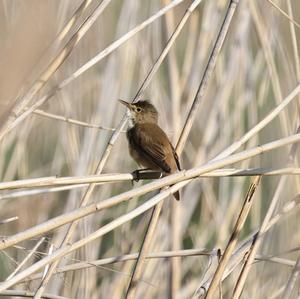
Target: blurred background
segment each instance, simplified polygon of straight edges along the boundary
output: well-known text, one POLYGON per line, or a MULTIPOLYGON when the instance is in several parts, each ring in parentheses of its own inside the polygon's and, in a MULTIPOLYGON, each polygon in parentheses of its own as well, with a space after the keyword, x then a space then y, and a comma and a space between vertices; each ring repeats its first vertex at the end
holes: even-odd
MULTIPOLYGON (((0 172, 2 182, 50 176, 76 176, 93 174, 112 134, 124 115, 125 109, 116 99, 132 100, 191 2, 178 0, 178 4, 86 71, 54 93, 46 102, 8 133, 1 142, 0 172), (99 129, 72 124, 55 118, 61 116, 104 127, 99 129)), ((299 45, 300 29, 267 0, 241 0, 235 13, 213 75, 200 106, 187 142, 180 158, 183 170, 204 164, 241 137, 276 107, 300 83, 299 45)), ((66 25, 82 2, 78 0, 26 0, 0 0, 0 123, 4 124, 16 103, 25 94, 84 21, 100 2, 91 1, 64 37, 57 41, 57 36, 66 25)), ((225 249, 252 177, 197 178, 182 189, 182 200, 174 204, 172 198, 166 199, 151 248, 151 253, 175 249, 225 249)), ((220 0, 203 0, 188 19, 170 51, 141 97, 152 101, 160 113, 160 124, 174 145, 178 140, 230 1, 220 0)), ((83 65, 133 28, 169 4, 170 0, 137 1, 133 0, 111 0, 55 73, 32 99, 33 104, 61 84, 83 65)), ((27 190, 5 190, 0 193, 0 219, 17 216, 19 220, 0 226, 0 234, 7 237, 78 207, 85 188, 76 188, 60 191, 52 187, 27 190)), ((128 261, 55 275, 47 286, 47 292, 71 298, 123 298, 129 282, 134 262, 128 261)), ((60 266, 80 261, 90 261, 139 251, 149 218, 149 211, 63 259, 60 266)), ((299 181, 297 175, 263 177, 256 193, 254 203, 240 237, 240 241, 246 240, 260 227, 273 196, 280 196, 276 214, 299 193, 299 181)), ((299 206, 288 212, 264 236, 258 255, 265 257, 275 256, 294 263, 299 256, 300 243, 299 206)), ((291 264, 257 260, 251 269, 242 298, 278 298, 292 270, 291 264)), ((299 123, 299 98, 294 100, 269 124, 242 146, 240 151, 296 133, 299 123)), ((170 298, 170 259, 148 259, 142 281, 139 285, 137 298, 170 298)), ((191 298, 199 286, 209 263, 208 256, 188 256, 180 258, 180 271, 175 298, 191 298)), ((79 240, 110 221, 133 209, 154 195, 152 193, 89 216, 80 221, 73 240, 79 240)), ((290 147, 284 147, 231 166, 238 169, 297 167, 297 154, 294 160, 289 159, 290 147)), ((102 173, 128 173, 136 169, 137 165, 129 156, 125 133, 120 133, 102 173)), ((36 238, 21 243, 19 247, 10 248, 0 253, 0 278, 4 281, 40 239, 36 238)), ((130 182, 103 184, 96 187, 89 202, 97 202, 133 188, 130 182)), ((28 262, 27 266, 39 260, 43 253, 47 253, 52 244, 56 249, 67 232, 65 226, 48 233, 39 250, 28 262)), ((300 2, 296 0, 273 0, 278 6, 299 24, 300 20, 300 2)), ((223 298, 229 298, 241 268, 239 264, 236 269, 223 283, 223 298)), ((17 285, 17 289, 35 291, 41 280, 35 280, 17 285)), ((291 298, 297 298, 300 289, 295 288, 291 298)), ((134 183, 134 188, 147 182, 134 183)))

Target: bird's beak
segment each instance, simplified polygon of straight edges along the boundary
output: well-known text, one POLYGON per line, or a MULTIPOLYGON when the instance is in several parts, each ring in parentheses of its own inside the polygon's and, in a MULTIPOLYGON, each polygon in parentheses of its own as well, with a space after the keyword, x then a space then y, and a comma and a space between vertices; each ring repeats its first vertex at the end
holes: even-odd
POLYGON ((126 106, 129 110, 132 110, 132 105, 129 103, 120 99, 118 101, 122 104, 126 106))

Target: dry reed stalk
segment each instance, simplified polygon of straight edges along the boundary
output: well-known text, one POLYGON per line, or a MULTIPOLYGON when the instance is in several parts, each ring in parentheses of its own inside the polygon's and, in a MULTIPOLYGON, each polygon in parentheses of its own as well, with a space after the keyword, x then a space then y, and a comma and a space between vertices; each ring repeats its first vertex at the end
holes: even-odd
MULTIPOLYGON (((134 267, 132 276, 126 293, 126 298, 135 298, 135 294, 137 289, 137 285, 143 272, 144 265, 146 254, 148 253, 151 242, 155 232, 155 230, 159 217, 163 204, 161 201, 157 206, 155 206, 152 212, 150 220, 142 243, 141 248, 139 252, 139 256, 134 267)), ((166 48, 170 49, 171 45, 173 44, 174 38, 176 38, 189 18, 192 13, 197 7, 200 4, 201 0, 195 0, 188 8, 173 32, 170 39, 168 40, 166 48)), ((140 94, 141 87, 137 94, 140 94)), ((135 99, 138 97, 136 95, 135 99)))
POLYGON ((238 149, 244 144, 251 138, 254 136, 269 124, 275 117, 279 115, 282 110, 294 99, 296 99, 300 92, 300 84, 298 84, 280 103, 280 104, 269 113, 257 124, 237 141, 235 142, 219 154, 214 160, 217 159, 223 158, 230 154, 234 152, 238 149))
POLYGON ((247 193, 242 207, 240 213, 236 222, 230 238, 216 270, 214 274, 211 282, 205 297, 207 299, 212 299, 215 292, 221 282, 223 274, 225 270, 231 256, 237 243, 239 233, 240 233, 244 225, 253 202, 253 197, 256 190, 260 181, 260 177, 258 175, 251 184, 247 193))
POLYGON ((267 0, 271 5, 275 7, 278 11, 294 25, 298 28, 300 29, 300 24, 296 22, 293 18, 294 17, 290 17, 289 14, 288 14, 275 3, 273 1, 269 0, 267 0))
MULTIPOLYGON (((268 34, 266 26, 262 21, 264 21, 257 7, 257 4, 252 1, 248 1, 251 13, 252 18, 254 22, 260 42, 262 46, 263 51, 271 80, 271 83, 274 94, 275 99, 277 104, 279 105, 282 98, 282 90, 278 73, 276 66, 275 60, 271 44, 268 38, 268 34)), ((280 115, 280 121, 282 130, 284 135, 286 135, 291 132, 291 128, 288 119, 288 115, 284 110, 284 113, 280 115)))
MULTIPOLYGON (((37 188, 39 189, 34 189, 32 193, 23 191, 21 191, 20 196, 26 196, 32 194, 38 194, 34 192, 41 190, 39 188, 59 186, 66 186, 56 190, 59 191, 68 190, 72 188, 82 188, 87 186, 91 183, 100 184, 107 183, 122 182, 126 181, 130 182, 136 178, 132 173, 112 173, 110 174, 91 175, 70 177, 45 177, 30 179, 19 180, 4 182, 0 182, 0 190, 27 189, 37 188)), ((300 173, 300 168, 290 167, 276 169, 270 168, 259 168, 239 169, 233 168, 225 169, 220 169, 198 175, 199 178, 209 178, 232 177, 255 176, 259 175, 262 176, 274 176, 285 175, 298 176, 300 173)), ((140 174, 140 180, 158 179, 162 175, 155 172, 140 174)), ((10 194, 6 194, 0 195, 0 199, 7 199, 14 196, 14 193, 10 194)), ((41 192, 51 192, 52 189, 42 189, 41 192)))
POLYGON ((115 129, 95 124, 93 124, 81 121, 67 117, 43 111, 44 110, 37 109, 32 113, 42 116, 47 117, 51 119, 59 120, 67 123, 70 124, 76 125, 89 128, 93 128, 103 130, 111 131, 115 131, 115 129))
MULTIPOLYGON (((295 62, 296 78, 299 83, 300 81, 300 63, 299 52, 297 43, 297 39, 296 35, 295 26, 294 22, 290 22, 290 27, 291 35, 293 50, 294 58, 295 62)), ((293 12, 290 0, 287 0, 288 11, 288 15, 289 13, 291 19, 293 19, 293 12)))
POLYGON ((186 0, 175 0, 161 9, 156 13, 140 24, 125 34, 120 38, 98 54, 78 69, 70 76, 62 81, 60 85, 56 89, 60 89, 64 87, 70 83, 81 75, 97 63, 115 50, 139 32, 144 29, 156 20, 167 13, 167 12, 171 10, 181 3, 186 0))
MULTIPOLYGON (((80 17, 82 17, 85 12, 90 5, 92 1, 93 0, 83 0, 79 6, 75 11, 71 17, 57 35, 51 44, 46 51, 46 53, 51 53, 51 52, 56 50, 56 49, 67 35, 74 27, 74 26, 80 17)), ((45 53, 44 53, 40 60, 41 60, 45 57, 45 53)), ((32 84, 38 84, 38 82, 37 81, 32 84)), ((25 109, 26 111, 26 107, 23 107, 22 110, 25 109)), ((32 68, 35 69, 35 67, 32 68)))
MULTIPOLYGON (((257 41, 245 2, 240 3, 235 35, 229 35, 218 61, 213 84, 206 95, 210 100, 205 102, 194 123, 195 134, 191 135, 185 147, 184 164, 190 168, 208 161, 234 140, 238 140, 263 117, 273 104, 268 73, 265 69, 264 56, 257 46, 257 41)), ((210 245, 223 247, 231 231, 231 224, 239 203, 238 199, 247 181, 244 175, 255 173, 281 174, 298 172, 297 166, 284 168, 281 159, 273 163, 282 149, 238 164, 237 169, 220 169, 200 176, 239 175, 240 170, 243 177, 235 179, 207 179, 191 183, 183 190, 185 198, 189 198, 189 203, 183 201, 180 205, 182 216, 181 229, 182 239, 191 242, 190 249, 210 245), (265 167, 267 164, 278 169, 248 168, 253 167, 265 167), (221 236, 215 240, 219 227, 221 236)), ((163 39, 160 33, 162 25, 159 19, 146 33, 131 41, 125 48, 114 53, 105 63, 98 66, 60 94, 59 103, 52 101, 49 105, 66 105, 66 115, 79 115, 78 119, 93 119, 92 123, 105 123, 114 128, 117 122, 109 116, 118 114, 113 101, 108 108, 111 113, 105 113, 100 106, 105 106, 108 98, 118 97, 120 93, 127 94, 136 89, 135 84, 144 78, 137 76, 146 71, 146 66, 151 64, 151 53, 158 53, 163 46, 163 39), (138 44, 143 45, 143 49, 137 57, 129 58, 137 64, 127 64, 128 46, 133 51, 138 44), (98 107, 90 115, 91 102, 98 107), (129 71, 126 78, 122 75, 126 67, 129 71), (85 101, 83 108, 80 101, 83 96, 85 101), (115 70, 117 65, 120 76, 115 70), (106 91, 100 91, 104 86, 106 91)), ((109 134, 104 131, 80 129, 75 126, 58 125, 48 132, 57 134, 58 145, 54 146, 48 141, 47 146, 55 152, 50 163, 29 162, 27 155, 39 153, 35 158, 44 159, 43 147, 36 143, 34 148, 26 141, 28 136, 39 136, 50 122, 41 122, 34 117, 20 127, 20 135, 8 134, 2 147, 4 155, 13 151, 12 160, 2 159, 0 167, 3 181, 10 181, 16 178, 37 177, 42 179, 53 173, 75 175, 74 179, 89 179, 81 174, 92 173, 95 152, 103 151, 109 134), (101 145, 96 150, 95 143, 101 140, 101 145), (66 172, 65 164, 71 173, 66 172)), ((66 280, 56 277, 51 286, 51 293, 58 294, 62 291, 69 297, 96 299, 95 294, 104 298, 108 294, 120 299, 128 279, 130 263, 121 264, 116 272, 93 269, 68 274, 66 280)), ((194 25, 198 30, 193 34, 187 30, 190 41, 194 37, 196 48, 191 49, 193 68, 187 70, 182 103, 182 114, 187 113, 192 101, 200 74, 210 48, 213 34, 221 19, 225 0, 214 2, 206 1, 199 12, 200 18, 194 25), (212 24, 211 19, 218 21, 212 24)), ((40 196, 21 200, 25 212, 21 221, 5 226, 8 235, 23 231, 25 227, 31 227, 33 222, 25 214, 35 202, 40 206, 39 217, 34 217, 37 224, 58 212, 60 216, 75 208, 78 191, 72 191, 67 196, 50 192, 79 187, 84 185, 51 185, 47 188, 2 193, 1 198, 49 192, 43 202, 40 196), (59 200, 60 210, 54 209, 59 200)), ((272 27, 271 47, 276 56, 276 66, 283 93, 289 92, 296 82, 294 41, 287 23, 277 14, 269 14, 268 5, 261 4, 260 8, 264 23, 272 27)), ((114 256, 136 250, 142 236, 141 230, 132 229, 137 220, 128 223, 92 244, 76 252, 76 258, 82 260, 95 260, 104 256, 114 256), (108 240, 114 244, 107 249, 108 240)), ((279 292, 270 286, 276 281, 284 283, 280 265, 294 266, 296 262, 270 258, 279 263, 273 265, 256 263, 257 275, 251 275, 245 295, 255 289, 261 294, 280 297, 284 289, 278 283, 279 292), (278 271, 269 272, 274 267, 278 267, 278 271), (263 266, 266 271, 260 271, 263 266)), ((168 283, 165 278, 169 275, 168 260, 161 264, 157 272, 158 260, 147 264, 144 283, 140 284, 139 294, 148 298, 164 298, 168 283)), ((299 212, 297 199, 284 204, 272 218, 267 227, 276 222, 276 229, 271 231, 265 238, 278 237, 281 252, 291 244, 294 249, 299 237, 295 234, 286 242, 276 231, 284 232, 287 224, 295 224, 299 212)), ((77 240, 87 235, 104 224, 135 208, 138 202, 134 199, 98 214, 93 214, 79 223, 85 223, 76 230, 77 240)), ((184 279, 178 295, 183 298, 190 298, 198 284, 198 279, 202 266, 202 260, 182 259, 181 275, 184 279)), ((93 44, 102 44, 102 35, 105 41, 115 40, 112 36, 100 32, 95 26, 87 38, 94 37, 90 40, 70 57, 71 63, 61 68, 57 78, 66 72, 73 74, 72 61, 84 61, 94 53, 93 44)), ((166 68, 162 68, 146 94, 157 103, 156 98, 168 99, 166 68)), ((270 139, 275 140, 280 137, 280 124, 275 119, 271 125, 255 134, 245 148, 251 148, 270 139)), ((162 230, 157 231, 154 251, 166 250, 170 240, 171 227, 166 221, 169 211, 165 209, 160 221, 162 230)), ((130 166, 127 160, 116 156, 117 149, 106 164, 107 172, 127 172, 130 166), (120 165, 126 166, 121 171, 120 165)), ((97 199, 111 199, 119 185, 100 183, 94 194, 97 199)), ((261 221, 259 216, 264 214, 265 206, 259 200, 251 210, 250 231, 255 231, 261 221)), ((133 23, 151 10, 156 11, 160 3, 151 1, 151 8, 134 11, 129 7, 125 7, 131 14, 133 23)), ((294 177, 288 176, 285 183, 286 198, 292 198, 299 188, 294 177)), ((1 201, 2 218, 7 218, 20 203, 16 201, 1 201)), ((176 44, 178 66, 182 73, 183 55, 187 55, 186 46, 179 40, 176 44)), ((295 126, 297 119, 294 103, 285 108, 291 127, 295 126)), ((276 180, 272 178, 265 178, 259 197, 265 196, 265 190, 272 190, 276 180)), ((116 36, 123 35, 127 15, 121 14, 117 23, 123 30, 117 30, 116 36)), ((169 125, 170 112, 160 99, 158 107, 169 125)), ((223 285, 225 297, 230 291, 232 276, 223 285)), ((51 242, 60 237, 63 229, 50 233, 54 238, 51 242)), ((13 248, 6 252, 15 256, 22 249, 18 247, 17 251, 13 248)), ((271 242, 264 242, 264 249, 273 250, 271 242)), ((177 133, 167 130, 173 138, 177 133)), ((298 18, 296 9, 292 20, 298 18)), ((118 176, 112 176, 112 182, 117 180, 118 176)), ((124 145, 122 140, 116 147, 124 145)), ((9 13, 10 20, 15 18, 9 13)))
POLYGON ((282 293, 281 299, 290 298, 292 298, 293 291, 295 287, 297 280, 300 275, 300 258, 299 256, 288 279, 284 289, 282 293))
MULTIPOLYGON (((139 215, 143 214, 147 210, 151 209, 164 199, 180 189, 186 182, 180 182, 167 189, 155 196, 153 198, 132 211, 126 214, 125 214, 100 228, 100 229, 72 244, 68 244, 58 249, 50 255, 37 262, 23 271, 17 274, 11 279, 8 281, 0 283, 0 292, 18 283, 28 276, 49 264, 61 259, 65 255, 74 251, 84 246, 90 242, 111 231, 123 224, 133 219, 139 215)), ((54 273, 52 271, 51 275, 54 273)))
POLYGON ((56 40, 53 42, 55 43, 57 39, 57 42, 64 39, 65 36, 69 33, 72 28, 72 27, 76 22, 83 14, 87 8, 88 8, 92 1, 93 0, 84 0, 76 10, 70 19, 58 35, 56 40))
POLYGON ((269 222, 266 228, 266 232, 267 231, 279 221, 283 219, 285 215, 294 210, 300 203, 300 196, 298 195, 290 201, 287 202, 284 206, 269 222))
MULTIPOLYGON (((44 269, 41 281, 39 286, 35 292, 34 297, 32 298, 36 299, 41 298, 44 291, 44 286, 45 286, 47 282, 46 280, 49 274, 49 269, 50 271, 51 264, 47 264, 44 269)), ((51 244, 48 251, 47 255, 51 255, 53 253, 54 249, 54 245, 52 244, 51 244)))
MULTIPOLYGON (((0 292, 0 296, 10 296, 8 297, 12 298, 12 296, 17 297, 27 297, 31 298, 34 296, 34 292, 29 291, 15 290, 7 290, 0 292)), ((69 299, 69 298, 52 294, 46 293, 44 293, 41 298, 50 299, 69 299)))
POLYGON ((43 238, 45 237, 41 238, 29 253, 24 259, 16 268, 6 279, 7 280, 11 279, 26 263, 35 253, 40 245, 44 242, 45 238, 43 238))
MULTIPOLYGON (((71 17, 58 34, 55 38, 54 40, 48 48, 46 52, 50 53, 55 50, 74 26, 74 25, 77 21, 84 13, 91 3, 91 0, 83 0, 79 7, 76 10, 71 17)), ((37 80, 33 83, 32 90, 32 97, 37 93, 34 89, 34 86, 36 86, 36 90, 40 89, 45 82, 39 82, 39 80, 37 80)), ((18 110, 22 111, 20 110, 26 109, 25 105, 25 101, 24 103, 20 102, 18 110)), ((28 101, 30 101, 31 97, 27 93, 28 101)), ((46 55, 43 55, 40 60, 42 60, 45 56, 46 55)), ((12 109, 11 113, 13 113, 14 109, 12 109)), ((33 67, 34 70, 37 67, 33 67)), ((22 98, 26 97, 26 95, 22 98)), ((17 103, 18 99, 16 99, 17 103)))
POLYGON ((197 27, 199 19, 199 15, 195 13, 194 14, 193 18, 190 19, 189 33, 188 38, 186 45, 186 50, 184 58, 184 60, 182 68, 182 73, 180 77, 180 82, 182 93, 183 93, 187 83, 189 74, 191 72, 193 64, 193 57, 194 51, 196 44, 196 37, 197 27))
MULTIPOLYGON (((89 176, 84 176, 81 178, 70 178, 67 185, 63 185, 62 187, 50 187, 54 185, 50 183, 49 188, 37 187, 32 181, 31 185, 27 185, 24 179, 24 188, 29 188, 32 190, 26 190, 11 192, 0 195, 0 200, 8 200, 21 197, 28 196, 33 196, 41 194, 65 191, 74 189, 87 187, 89 183, 94 182, 97 186, 103 184, 102 180, 106 179, 106 175, 100 175, 98 176, 93 176, 92 178, 89 176), (85 183, 79 184, 77 180, 87 181, 85 183)), ((235 177, 258 176, 256 175, 267 176, 276 176, 281 175, 296 176, 300 174, 300 169, 298 168, 286 167, 288 168, 276 169, 261 168, 253 169, 222 169, 199 175, 199 177, 206 178, 210 178, 235 177)), ((122 181, 132 181, 132 174, 113 174, 108 176, 111 178, 106 183, 110 183, 122 181)), ((149 177, 145 177, 142 179, 156 179, 157 177, 151 174, 149 177)), ((37 185, 39 185, 39 179, 37 179, 37 185)), ((14 186, 14 183, 11 184, 14 186)))
POLYGON ((284 187, 285 181, 285 177, 282 177, 279 183, 275 193, 273 197, 258 233, 251 246, 247 255, 246 260, 244 264, 233 291, 232 299, 236 299, 240 298, 248 275, 250 270, 251 265, 254 259, 258 249, 262 241, 262 234, 264 234, 270 220, 278 203, 279 195, 282 191, 284 187))
MULTIPOLYGON (((13 109, 11 114, 6 121, 2 126, 0 130, 0 140, 13 128, 13 124, 19 115, 22 111, 32 100, 35 95, 40 91, 55 72, 71 53, 81 39, 86 33, 99 16, 107 6, 111 0, 104 0, 99 3, 95 9, 91 14, 83 23, 78 30, 69 40, 64 47, 51 62, 34 83, 29 90, 16 105, 13 109)), ((82 7, 83 10, 85 8, 85 4, 82 7)))
POLYGON ((281 265, 284 265, 290 267, 294 267, 296 263, 295 261, 290 260, 283 258, 273 257, 258 255, 255 258, 256 261, 268 261, 273 263, 277 263, 281 265))
MULTIPOLYGON (((56 270, 54 274, 61 273, 67 271, 73 271, 83 269, 87 267, 94 267, 101 266, 113 263, 117 263, 127 261, 134 259, 137 259, 138 255, 137 253, 133 254, 122 256, 108 258, 96 261, 84 262, 77 263, 72 265, 72 264, 56 270)), ((147 258, 164 258, 178 256, 185 256, 204 255, 206 256, 212 254, 212 253, 206 250, 198 249, 193 249, 189 250, 182 250, 174 252, 168 252, 154 253, 147 256, 147 258)), ((234 254, 234 262, 231 261, 231 265, 228 269, 226 276, 233 270, 232 268, 240 262, 241 258, 237 260, 237 256, 242 257, 248 249, 245 249, 250 247, 251 239, 243 242, 239 247, 234 254)), ((295 262, 284 259, 273 257, 256 256, 256 260, 260 261, 260 260, 273 262, 278 263, 289 266, 295 266, 295 262)), ((40 273, 29 278, 24 281, 25 282, 40 278, 41 277, 40 273)), ((224 276, 222 280, 226 278, 224 276)), ((203 286, 202 289, 206 289, 203 286)))
MULTIPOLYGON (((238 3, 238 0, 231 0, 229 5, 222 25, 220 29, 206 67, 201 81, 192 105, 176 146, 176 151, 179 156, 182 152, 196 115, 197 109, 203 96, 215 66, 217 58, 224 41, 236 7, 238 3)), ((135 298, 135 294, 137 287, 137 280, 141 277, 143 266, 145 259, 144 255, 149 251, 149 249, 159 217, 162 207, 162 203, 161 203, 155 207, 153 214, 148 225, 149 230, 147 230, 140 252, 141 254, 138 259, 127 291, 126 296, 127 299, 135 298), (138 269, 138 274, 134 274, 136 269, 138 269)), ((186 12, 182 20, 186 20, 201 1, 195 0, 186 12)))
MULTIPOLYGON (((181 188, 190 182, 192 178, 194 178, 204 173, 238 162, 242 161, 280 147, 294 143, 300 142, 300 133, 278 140, 229 156, 229 157, 212 162, 208 162, 207 164, 188 170, 179 172, 129 191, 115 196, 96 204, 92 204, 76 209, 73 211, 54 218, 50 220, 12 236, 0 240, 0 250, 2 250, 12 246, 20 242, 31 238, 70 222, 75 221, 85 216, 110 207, 130 199, 135 196, 139 196, 151 191, 159 189, 176 183, 172 188, 181 188)), ((163 190, 164 198, 168 196, 170 190, 163 190)))
MULTIPOLYGON (((92 267, 102 266, 111 264, 124 262, 138 259, 138 253, 133 253, 125 255, 113 257, 105 258, 99 260, 93 261, 80 262, 72 264, 59 268, 54 273, 57 274, 69 271, 74 271, 92 267)), ((204 249, 187 249, 185 250, 169 251, 153 253, 149 253, 146 257, 146 259, 155 259, 172 258, 178 257, 201 256, 208 256, 212 253, 208 250, 204 249)), ((25 280, 25 282, 41 278, 43 274, 32 275, 28 280, 25 280)), ((265 257, 266 261, 269 258, 265 257)))
MULTIPOLYGON (((300 63, 299 52, 297 42, 297 38, 295 28, 295 26, 293 22, 291 22, 289 23, 290 27, 290 30, 292 42, 293 52, 295 65, 296 77, 296 81, 299 82, 300 82, 300 63)), ((293 12, 290 0, 287 0, 288 13, 291 19, 293 19, 293 12)), ((297 101, 298 107, 298 116, 300 113, 300 96, 298 96, 298 103, 297 101)))
MULTIPOLYGON (((122 174, 112 174, 96 175, 77 177, 58 177, 54 176, 50 177, 35 178, 33 179, 17 180, 9 182, 0 182, 0 190, 18 189, 25 188, 43 187, 54 186, 68 185, 77 184, 102 183, 107 182, 130 181, 134 180, 134 175, 130 173, 126 173, 122 174)), ((145 175, 145 178, 149 178, 153 176, 149 176, 145 175)), ((157 177, 155 173, 153 174, 157 177)))
POLYGON ((63 88, 68 85, 74 80, 80 76, 89 69, 104 58, 114 51, 140 31, 147 27, 157 19, 162 16, 167 12, 178 5, 185 0, 174 0, 174 1, 146 20, 134 28, 117 40, 86 63, 78 69, 71 75, 62 81, 58 86, 42 97, 35 103, 31 107, 25 108, 21 115, 18 116, 10 126, 9 131, 16 127, 18 125, 27 117, 43 104, 56 93, 63 88))
MULTIPOLYGON (((262 241, 262 237, 271 226, 270 221, 274 220, 272 224, 273 226, 280 218, 280 214, 271 218, 279 201, 280 195, 284 189, 285 182, 287 177, 281 177, 278 184, 273 197, 269 206, 266 214, 255 239, 254 239, 240 274, 234 288, 232 298, 236 299, 240 298, 248 275, 250 270, 251 265, 260 246, 262 241)), ((288 161, 294 160, 295 156, 298 146, 294 145, 291 149, 288 161)), ((294 204, 299 198, 297 197, 292 201, 292 205, 288 204, 288 208, 294 204)), ((296 131, 299 132, 299 127, 296 131)))
POLYGON ((207 64, 196 94, 192 105, 189 111, 187 118, 176 146, 176 150, 179 154, 182 152, 185 144, 196 116, 197 111, 201 102, 203 96, 211 77, 216 64, 217 58, 219 54, 223 44, 229 28, 233 16, 236 8, 240 0, 230 0, 228 8, 225 15, 224 20, 219 31, 207 64))
POLYGON ((268 298, 273 299, 279 298, 279 297, 283 291, 284 289, 284 287, 281 287, 281 288, 273 292, 273 294, 268 298))
MULTIPOLYGON (((176 49, 174 44, 174 46, 169 53, 167 61, 168 62, 169 84, 170 96, 172 103, 172 122, 173 134, 172 139, 173 141, 177 140, 180 132, 181 126, 181 112, 180 105, 182 93, 182 87, 180 84, 180 80, 179 69, 176 57, 176 49)), ((180 223, 177 219, 180 219, 180 206, 174 201, 172 201, 171 206, 170 224, 171 226, 171 242, 170 246, 173 251, 181 249, 180 223)), ((170 259, 170 268, 171 268, 169 277, 170 283, 170 291, 169 299, 175 299, 177 293, 181 287, 181 266, 180 257, 170 259)), ((168 37, 172 34, 172 30, 175 26, 174 16, 174 12, 172 11, 165 16, 166 26, 166 31, 168 37)), ((169 0, 162 1, 167 4, 171 1, 169 0)), ((193 35, 190 33, 191 37, 193 35)), ((191 18, 188 19, 191 21, 191 18)))
MULTIPOLYGON (((57 268, 54 274, 64 273, 64 272, 81 270, 87 268, 96 267, 129 261, 138 259, 138 253, 127 254, 127 255, 105 258, 99 260, 91 261, 82 261, 72 264, 63 267, 57 268)), ((207 250, 203 249, 184 249, 186 250, 171 251, 159 252, 155 253, 151 253, 147 255, 146 259, 158 259, 180 257, 203 256, 208 256, 212 255, 212 251, 207 250)), ((296 262, 287 259, 275 257, 263 256, 258 256, 254 257, 256 261, 268 261, 274 263, 276 263, 290 267, 294 267, 296 264, 296 262)), ((43 274, 42 273, 38 273, 26 279, 24 282, 35 280, 41 278, 43 274)))
POLYGON ((203 290, 202 282, 204 284, 211 280, 216 270, 219 263, 220 257, 220 249, 215 249, 212 253, 209 258, 209 260, 204 271, 203 272, 201 280, 201 287, 196 290, 193 295, 192 299, 197 298, 199 294, 200 290, 203 290))
MULTIPOLYGON (((180 206, 174 201, 172 201, 171 206, 172 204, 171 211, 171 218, 172 236, 172 240, 171 249, 174 250, 179 250, 181 247, 182 242, 181 241, 180 219, 182 218, 181 213, 180 206)), ((181 277, 182 269, 181 260, 179 257, 175 257, 171 259, 171 267, 170 280, 171 298, 177 298, 178 293, 181 288, 181 277)))
POLYGON ((83 188, 88 186, 88 184, 78 184, 74 185, 71 185, 59 187, 42 188, 30 190, 18 191, 8 193, 4 195, 0 195, 0 200, 10 199, 23 197, 26 196, 32 196, 39 195, 47 193, 51 194, 52 193, 64 191, 75 190, 73 189, 83 188))
POLYGON ((155 205, 151 213, 151 215, 148 226, 147 227, 141 247, 140 251, 139 251, 137 260, 134 266, 133 273, 131 277, 129 286, 126 293, 126 298, 134 298, 139 283, 142 277, 143 272, 144 268, 144 263, 148 254, 150 245, 155 232, 156 227, 163 204, 163 201, 160 201, 159 203, 155 205))
MULTIPOLYGON (((141 85, 133 101, 136 101, 142 92, 148 85, 164 59, 169 51, 174 42, 184 25, 189 15, 185 14, 176 28, 174 32, 168 41, 168 42, 148 73, 145 79, 141 85)), ((111 150, 127 120, 127 116, 124 116, 123 119, 112 136, 106 148, 106 149, 99 162, 96 170, 96 174, 100 174, 110 154, 111 150)), ((35 299, 38 299, 44 290, 46 285, 48 282, 59 262, 59 258, 54 264, 52 264, 44 280, 44 282, 39 289, 37 295, 35 299)), ((81 200, 80 206, 85 206, 88 202, 95 187, 95 184, 90 184, 81 200)), ((70 226, 67 232, 61 245, 61 247, 68 243, 69 243, 76 228, 77 224, 75 221, 70 226)), ((191 5, 191 8, 198 6, 194 4, 195 5, 191 5)), ((200 2, 202 0, 195 0, 200 2)))
MULTIPOLYGON (((254 234, 241 243, 231 256, 228 263, 227 264, 225 271, 222 277, 222 281, 228 277, 234 270, 243 260, 245 255, 249 249, 253 240, 253 238, 257 235, 255 234, 254 234)), ((206 293, 210 285, 213 278, 214 272, 215 271, 210 271, 210 273, 209 273, 202 278, 200 283, 199 286, 194 293, 192 298, 202 298, 206 293)))

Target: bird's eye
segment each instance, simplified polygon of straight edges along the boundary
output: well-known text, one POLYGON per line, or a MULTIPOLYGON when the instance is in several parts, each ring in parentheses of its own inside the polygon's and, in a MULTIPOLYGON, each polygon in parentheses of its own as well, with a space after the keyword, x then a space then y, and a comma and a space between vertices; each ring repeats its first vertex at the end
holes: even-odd
POLYGON ((137 112, 141 112, 143 110, 139 107, 137 107, 136 110, 137 112))

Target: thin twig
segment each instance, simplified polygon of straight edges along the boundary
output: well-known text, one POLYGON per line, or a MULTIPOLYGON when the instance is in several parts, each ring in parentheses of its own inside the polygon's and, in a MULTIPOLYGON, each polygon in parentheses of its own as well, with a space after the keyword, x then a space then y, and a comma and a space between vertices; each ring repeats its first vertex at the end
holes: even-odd
MULTIPOLYGON (((120 256, 106 258, 94 261, 89 261, 76 263, 65 266, 57 269, 54 274, 64 273, 64 272, 80 270, 97 266, 101 266, 135 260, 138 258, 138 253, 129 254, 120 256)), ((211 251, 204 249, 187 249, 183 250, 171 251, 166 251, 154 253, 147 254, 146 259, 153 259, 170 258, 180 257, 203 256, 209 256, 211 253, 211 251)), ((25 281, 29 281, 41 278, 43 274, 36 274, 31 277, 25 281)))
MULTIPOLYGON (((82 261, 59 268, 57 268, 54 274, 59 274, 71 271, 75 271, 89 268, 107 265, 129 261, 136 260, 138 257, 138 253, 134 253, 126 255, 111 257, 93 261, 82 261)), ((202 249, 186 249, 184 250, 170 251, 166 251, 154 253, 149 253, 146 257, 146 259, 153 259, 172 258, 181 257, 204 256, 210 256, 213 252, 208 250, 202 249)), ((255 257, 255 261, 265 261, 287 266, 290 267, 294 267, 296 263, 294 261, 273 256, 262 256, 260 255, 255 257)), ((42 278, 43 273, 33 275, 23 282, 26 282, 42 278)))
POLYGON ((34 247, 24 259, 18 266, 6 279, 6 281, 12 278, 15 274, 19 272, 19 271, 23 266, 31 257, 33 255, 34 255, 39 246, 44 242, 45 238, 46 237, 44 237, 40 239, 34 247))
POLYGON ((48 118, 62 121, 67 123, 70 124, 81 126, 89 128, 94 128, 102 130, 113 131, 116 129, 89 123, 81 121, 67 117, 43 111, 43 110, 36 109, 33 113, 38 115, 43 116, 48 118))
POLYGON ((282 9, 276 4, 272 1, 271 0, 267 0, 272 6, 276 8, 279 12, 280 13, 292 23, 299 29, 300 29, 300 24, 298 23, 292 18, 282 9))

